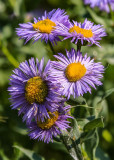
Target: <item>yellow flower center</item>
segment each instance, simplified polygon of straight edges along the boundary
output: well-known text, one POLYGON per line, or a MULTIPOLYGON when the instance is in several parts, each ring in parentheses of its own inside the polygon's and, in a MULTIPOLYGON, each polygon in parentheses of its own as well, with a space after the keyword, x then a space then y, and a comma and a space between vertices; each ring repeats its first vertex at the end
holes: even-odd
POLYGON ((57 25, 52 21, 48 19, 44 19, 46 20, 41 20, 36 23, 35 23, 32 25, 35 30, 38 30, 43 33, 47 33, 50 34, 52 30, 56 29, 53 27, 57 25))
POLYGON ((78 26, 74 25, 73 27, 69 29, 69 31, 70 33, 75 32, 78 34, 82 34, 85 38, 89 38, 93 37, 93 34, 91 29, 85 29, 81 28, 78 26))
POLYGON ((57 120, 59 115, 58 111, 56 111, 52 113, 50 112, 48 112, 48 113, 50 117, 51 118, 48 118, 44 121, 46 122, 43 122, 37 121, 38 128, 39 127, 43 129, 48 129, 52 127, 57 120))
POLYGON ((72 63, 67 66, 65 72, 65 74, 67 78, 70 82, 75 82, 79 80, 85 75, 86 71, 86 69, 84 65, 83 65, 79 62, 77 63, 72 63))
POLYGON ((39 76, 31 78, 27 81, 27 82, 25 86, 25 96, 26 100, 30 103, 36 102, 40 103, 44 102, 45 99, 48 93, 48 88, 45 81, 42 80, 41 77, 37 77, 39 76))

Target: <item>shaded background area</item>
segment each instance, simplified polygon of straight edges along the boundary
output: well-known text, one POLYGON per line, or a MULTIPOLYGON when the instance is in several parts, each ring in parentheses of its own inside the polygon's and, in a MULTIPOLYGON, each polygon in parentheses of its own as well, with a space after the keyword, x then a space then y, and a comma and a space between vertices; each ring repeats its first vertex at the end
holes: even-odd
MULTIPOLYGON (((106 68, 103 81, 103 87, 99 87, 96 91, 93 90, 92 95, 88 94, 83 96, 89 101, 87 102, 94 105, 101 94, 114 87, 114 23, 112 20, 114 15, 99 11, 96 7, 94 10, 89 8, 89 6, 84 6, 83 0, 67 0, 63 1, 59 0, 0 0, 0 160, 28 160, 27 156, 20 150, 23 148, 28 149, 23 151, 28 154, 30 149, 43 157, 47 160, 71 160, 64 146, 60 143, 54 142, 55 143, 46 144, 29 139, 26 128, 25 123, 22 123, 22 116, 18 117, 17 111, 11 110, 10 106, 9 97, 7 90, 9 81, 9 77, 17 64, 31 57, 38 57, 39 61, 44 55, 45 59, 45 63, 50 59, 52 59, 52 52, 47 44, 43 43, 42 44, 40 40, 33 45, 31 41, 25 45, 23 40, 19 40, 15 32, 15 28, 17 28, 19 23, 29 22, 29 21, 33 22, 33 17, 37 17, 42 15, 45 10, 49 11, 55 8, 65 9, 70 18, 74 20, 83 22, 85 18, 87 18, 97 24, 99 23, 104 25, 107 33, 107 37, 104 37, 101 43, 102 48, 95 46, 82 48, 83 53, 88 53, 95 59, 102 61, 106 68), (18 146, 23 147, 19 150, 13 146, 18 146)), ((111 93, 107 98, 103 100, 101 104, 103 108, 101 115, 104 115, 105 127, 100 129, 99 130, 100 140, 99 145, 109 156, 111 160, 113 159, 114 145, 114 96, 113 89, 111 93)), ((75 44, 71 44, 69 40, 65 40, 67 41, 59 42, 57 46, 54 46, 55 52, 60 52, 65 53, 65 49, 69 49, 72 47, 76 48, 75 44)), ((36 156, 32 152, 31 155, 36 156)), ((39 155, 39 159, 41 158, 39 155)))

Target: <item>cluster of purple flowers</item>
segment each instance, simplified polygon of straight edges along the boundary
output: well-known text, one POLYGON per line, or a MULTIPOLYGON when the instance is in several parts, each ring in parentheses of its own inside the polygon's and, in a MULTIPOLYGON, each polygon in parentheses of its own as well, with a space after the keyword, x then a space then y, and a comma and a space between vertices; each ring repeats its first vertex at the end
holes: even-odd
POLYGON ((110 7, 113 12, 114 10, 114 0, 84 0, 84 2, 86 5, 89 4, 91 8, 97 7, 102 11, 106 11, 108 14, 110 11, 110 7))
POLYGON ((23 39, 27 40, 24 42, 27 43, 30 39, 34 39, 34 42, 38 41, 39 39, 43 40, 47 43, 49 40, 54 46, 54 42, 56 44, 60 40, 59 36, 63 36, 64 38, 63 40, 71 38, 72 39, 71 42, 74 42, 74 40, 76 45, 79 40, 80 40, 83 46, 85 40, 86 41, 90 44, 94 44, 99 46, 99 44, 98 40, 101 40, 101 37, 107 36, 106 35, 105 31, 102 25, 93 25, 95 24, 91 22, 86 19, 85 20, 82 24, 75 21, 71 22, 70 21, 68 16, 64 10, 59 9, 55 10, 55 9, 48 13, 46 11, 42 17, 37 19, 35 17, 34 19, 34 23, 29 23, 31 22, 20 24, 18 25, 21 27, 16 29, 17 35, 21 38, 19 39, 23 39))
MULTIPOLYGON (((53 138, 70 128, 68 118, 73 118, 70 114, 70 110, 71 106, 64 104, 73 94, 74 98, 84 94, 84 93, 91 92, 91 87, 96 88, 96 86, 102 85, 100 80, 103 76, 104 68, 100 62, 96 62, 85 54, 84 57, 79 49, 77 52, 72 47, 71 51, 66 51, 66 56, 61 53, 54 56, 58 61, 48 61, 47 65, 44 68, 44 59, 43 57, 40 62, 36 59, 32 58, 27 61, 20 63, 19 67, 14 70, 10 78, 10 86, 7 90, 10 92, 11 98, 10 98, 12 105, 11 104, 12 109, 19 109, 19 116, 22 112, 23 116, 23 121, 26 121, 29 132, 29 136, 33 139, 37 139, 48 143, 53 140, 53 138)), ((48 13, 46 11, 43 16, 39 19, 34 18, 34 23, 19 24, 20 28, 16 29, 17 34, 21 39, 25 39, 27 43, 30 39, 34 39, 35 42, 41 38, 41 42, 43 40, 47 43, 49 40, 53 45, 59 41, 60 41, 59 36, 63 36, 65 38, 63 40, 71 38, 71 42, 78 43, 79 41, 81 46, 86 42, 90 44, 90 45, 95 44, 100 46, 98 41, 102 37, 106 35, 105 31, 101 25, 95 25, 91 22, 86 19, 82 24, 74 21, 70 22, 68 15, 63 10, 59 9, 55 10, 55 9, 48 13)))
POLYGON ((13 71, 15 73, 11 75, 10 83, 11 87, 8 88, 9 93, 10 91, 12 105, 12 109, 19 109, 19 116, 22 112, 24 114, 23 119, 24 122, 26 120, 28 128, 30 129, 30 137, 36 139, 43 140, 48 143, 48 142, 52 140, 52 136, 56 136, 56 135, 61 133, 61 129, 64 130, 69 127, 68 123, 67 118, 72 118, 69 114, 69 112, 70 106, 64 106, 65 99, 61 96, 61 92, 60 85, 59 83, 55 84, 51 81, 49 77, 50 66, 50 62, 49 60, 45 68, 44 67, 44 59, 42 59, 39 63, 38 59, 31 58, 30 60, 29 58, 29 63, 26 61, 21 63, 18 68, 13 71))

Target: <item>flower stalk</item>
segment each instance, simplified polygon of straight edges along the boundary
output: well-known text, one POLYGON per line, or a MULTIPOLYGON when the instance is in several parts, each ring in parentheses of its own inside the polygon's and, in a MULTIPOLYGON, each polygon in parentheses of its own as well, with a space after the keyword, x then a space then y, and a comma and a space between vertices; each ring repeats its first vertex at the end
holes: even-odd
POLYGON ((74 118, 73 121, 72 125, 73 125, 69 133, 63 133, 63 135, 61 135, 61 140, 67 149, 69 153, 73 159, 74 160, 83 160, 83 157, 81 152, 80 139, 80 135, 77 122, 74 118))

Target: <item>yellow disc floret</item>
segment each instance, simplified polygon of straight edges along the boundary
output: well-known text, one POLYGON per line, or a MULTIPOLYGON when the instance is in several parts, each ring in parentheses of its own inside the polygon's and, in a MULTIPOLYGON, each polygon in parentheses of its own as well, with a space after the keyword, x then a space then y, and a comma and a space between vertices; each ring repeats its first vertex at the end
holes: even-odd
POLYGON ((70 34, 71 33, 74 32, 75 33, 76 32, 78 34, 82 34, 85 38, 89 38, 93 37, 93 33, 91 29, 85 29, 81 28, 78 26, 74 25, 73 27, 69 29, 70 34))
POLYGON ((65 72, 66 78, 67 76, 68 81, 73 82, 75 82, 79 80, 85 75, 86 71, 86 69, 84 65, 83 65, 79 62, 77 63, 72 63, 67 66, 65 72))
POLYGON ((56 111, 52 113, 50 112, 48 112, 48 113, 50 117, 50 118, 45 119, 45 121, 43 122, 37 121, 38 128, 39 127, 43 129, 48 129, 52 127, 55 123, 57 120, 59 115, 58 111, 56 111))
POLYGON ((40 103, 44 102, 45 99, 47 95, 48 91, 48 89, 45 81, 42 80, 42 78, 37 76, 37 77, 30 78, 27 82, 25 86, 25 97, 28 102, 31 103, 35 102, 40 103))
POLYGON ((34 29, 40 31, 40 32, 50 34, 53 29, 54 31, 56 24, 54 22, 48 19, 44 19, 46 20, 41 20, 36 23, 35 23, 32 25, 34 29))

